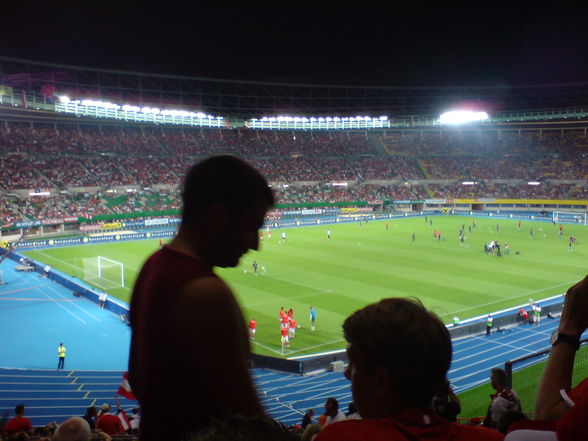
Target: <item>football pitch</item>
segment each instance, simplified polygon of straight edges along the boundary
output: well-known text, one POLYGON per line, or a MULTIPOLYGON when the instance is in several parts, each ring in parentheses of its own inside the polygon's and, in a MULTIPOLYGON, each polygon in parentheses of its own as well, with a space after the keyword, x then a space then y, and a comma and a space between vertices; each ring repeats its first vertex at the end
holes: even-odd
MULTIPOLYGON (((492 218, 474 218, 462 216, 432 216, 426 222, 424 217, 392 219, 385 221, 323 225, 272 231, 272 238, 263 240, 259 251, 246 254, 236 269, 218 269, 218 273, 230 284, 239 299, 247 321, 254 316, 257 322, 257 337, 252 349, 259 354, 290 357, 345 348, 341 327, 343 320, 357 308, 386 297, 415 296, 447 322, 455 315, 464 319, 561 293, 586 274, 588 227, 564 224, 563 238, 558 235, 558 226, 547 222, 524 222, 519 230, 517 221, 492 218), (278 311, 282 305, 287 310, 291 308, 300 327, 295 338, 282 355, 278 311), (493 240, 509 244, 509 255, 496 256, 484 253, 483 245, 493 240), (310 305, 317 310, 316 330, 310 331, 309 314, 310 305), (578 240, 572 251, 568 250, 568 236, 575 236, 578 240), (460 244, 458 233, 463 224, 465 228, 465 244, 460 244), (442 240, 433 239, 433 230, 442 231, 442 240), (253 273, 252 262, 258 262, 258 276, 253 273), (279 240, 283 230, 288 235, 285 241, 279 240), (475 219, 477 226, 468 232, 475 219)), ((28 251, 24 254, 80 279, 95 276, 90 282, 128 303, 133 283, 144 260, 158 248, 158 240, 145 240, 28 251), (102 275, 110 280, 99 280, 89 262, 100 256, 124 264, 125 287, 115 287, 120 276, 120 266, 108 265, 102 275)))

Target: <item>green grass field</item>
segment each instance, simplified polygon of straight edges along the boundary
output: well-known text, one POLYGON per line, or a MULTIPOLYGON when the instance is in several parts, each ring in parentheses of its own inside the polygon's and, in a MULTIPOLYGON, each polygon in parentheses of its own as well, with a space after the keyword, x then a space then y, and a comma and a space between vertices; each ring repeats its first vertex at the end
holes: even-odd
MULTIPOLYGON (((478 227, 469 234, 467 228, 474 218, 456 216, 434 216, 432 227, 421 217, 389 221, 389 230, 385 228, 385 221, 287 229, 287 242, 280 243, 279 237, 282 230, 273 230, 273 239, 263 241, 260 252, 251 252, 244 256, 238 268, 218 270, 237 294, 247 319, 254 316, 258 322, 257 340, 253 346, 254 352, 276 356, 280 354, 278 311, 280 307, 293 308, 301 328, 285 356, 295 356, 343 348, 341 325, 346 316, 358 308, 385 297, 398 296, 415 296, 447 322, 454 315, 465 318, 487 313, 527 302, 529 298, 540 299, 560 293, 586 274, 588 228, 580 225, 564 225, 564 239, 559 238, 556 225, 540 222, 525 222, 519 231, 516 222, 489 218, 476 219, 478 227), (481 248, 491 240, 510 243, 510 255, 501 257, 486 255, 481 248), (318 309, 316 332, 309 330, 308 310, 311 305, 318 309), (572 253, 568 251, 566 236, 575 235, 578 242, 572 253), (465 223, 466 246, 459 246, 458 229, 465 223), (251 265, 254 259, 260 264, 260 276, 253 275, 251 265), (442 231, 444 240, 435 241, 432 233, 435 228, 442 231), (533 239, 528 232, 532 227, 535 233, 533 239), (327 230, 331 230, 331 240, 327 240, 327 230), (417 240, 410 241, 414 231, 417 240)), ((126 287, 106 291, 128 303, 133 282, 142 263, 158 246, 158 240, 111 243, 30 251, 25 254, 78 278, 84 279, 84 259, 102 256, 124 263, 126 287)), ((118 269, 106 271, 115 280, 118 269)))

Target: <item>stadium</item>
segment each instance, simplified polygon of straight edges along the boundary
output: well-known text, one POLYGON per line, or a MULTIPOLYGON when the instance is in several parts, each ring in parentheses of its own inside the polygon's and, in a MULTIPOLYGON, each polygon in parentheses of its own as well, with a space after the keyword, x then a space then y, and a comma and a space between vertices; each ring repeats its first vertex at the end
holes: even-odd
MULTIPOLYGON (((0 212, 1 216, 0 317, 7 326, 2 331, 0 408, 4 414, 22 401, 35 427, 84 413, 86 408, 113 399, 129 359, 128 305, 136 276, 146 258, 175 235, 181 219, 181 185, 188 166, 217 153, 235 155, 249 162, 267 178, 278 200, 260 231, 260 250, 245 255, 237 268, 218 270, 234 289, 247 321, 255 317, 258 328, 252 344, 254 376, 261 399, 270 416, 290 426, 299 422, 307 408, 320 408, 327 396, 336 396, 344 407, 352 400, 349 385, 341 373, 347 359, 341 325, 349 313, 385 297, 415 296, 443 319, 452 335, 455 355, 448 378, 461 399, 464 419, 485 415, 491 368, 505 366, 529 413, 552 331, 556 328, 566 289, 585 275, 588 235, 588 84, 511 87, 415 88, 330 86, 230 81, 86 68, 0 57, 0 212), (287 348, 279 339, 279 308, 292 309, 297 322, 296 336, 287 348), (541 325, 520 322, 519 309, 531 310, 533 303, 542 305, 541 325), (64 339, 70 353, 64 372, 54 370, 55 348, 64 339), (488 313, 495 317, 491 336, 484 338, 488 313), (316 309, 316 330, 309 320, 309 308, 316 309), (103 309, 98 309, 102 292, 108 295, 103 309)), ((575 367, 576 382, 587 376, 584 346, 575 367)), ((135 402, 121 397, 123 407, 134 408, 135 402)))

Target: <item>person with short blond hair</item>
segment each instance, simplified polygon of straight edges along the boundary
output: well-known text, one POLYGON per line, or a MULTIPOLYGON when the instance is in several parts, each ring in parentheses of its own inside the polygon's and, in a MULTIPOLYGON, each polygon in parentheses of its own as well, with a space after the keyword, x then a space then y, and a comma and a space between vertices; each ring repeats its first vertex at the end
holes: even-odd
POLYGON ((87 421, 80 417, 72 417, 60 424, 56 430, 53 437, 53 441, 89 441, 91 437, 91 432, 90 427, 87 421))

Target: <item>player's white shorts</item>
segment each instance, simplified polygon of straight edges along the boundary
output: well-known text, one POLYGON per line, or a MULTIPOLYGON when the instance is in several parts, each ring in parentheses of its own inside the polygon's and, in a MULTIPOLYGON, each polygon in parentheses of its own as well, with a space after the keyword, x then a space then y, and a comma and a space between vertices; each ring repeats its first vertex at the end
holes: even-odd
POLYGON ((294 338, 295 336, 296 328, 290 328, 289 331, 289 336, 290 338, 294 338))
POLYGON ((288 336, 282 336, 281 339, 281 343, 283 344, 287 344, 289 343, 289 339, 288 336))

